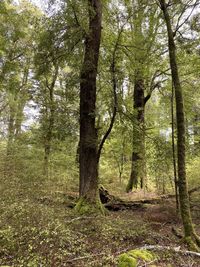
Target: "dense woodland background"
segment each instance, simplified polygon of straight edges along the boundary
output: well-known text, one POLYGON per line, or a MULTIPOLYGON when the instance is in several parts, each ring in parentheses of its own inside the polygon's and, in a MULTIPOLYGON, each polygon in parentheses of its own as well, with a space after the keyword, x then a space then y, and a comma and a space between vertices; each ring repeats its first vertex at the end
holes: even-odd
MULTIPOLYGON (((169 16, 175 43, 177 63, 184 101, 185 125, 186 170, 193 218, 198 233, 200 221, 200 209, 198 192, 200 185, 199 173, 200 162, 200 24, 199 1, 174 1, 120 0, 116 1, 102 0, 102 23, 96 82, 96 104, 92 112, 87 114, 95 124, 91 137, 87 141, 90 147, 93 146, 93 137, 97 136, 94 149, 98 148, 98 184, 102 185, 111 195, 128 203, 143 199, 157 199, 160 204, 149 205, 127 210, 112 212, 105 218, 86 215, 81 219, 70 207, 74 206, 79 193, 83 197, 85 193, 79 177, 79 164, 86 164, 88 157, 79 156, 84 152, 80 142, 80 121, 84 118, 80 116, 81 93, 87 74, 85 70, 95 67, 85 63, 91 23, 96 14, 92 7, 101 1, 41 1, 40 8, 30 1, 22 1, 2 0, 0 4, 0 195, 1 200, 0 209, 0 264, 14 266, 117 266, 116 259, 119 254, 129 249, 147 244, 176 245, 181 241, 170 231, 173 225, 181 232, 181 218, 176 212, 176 198, 166 199, 170 195, 175 195, 178 191, 177 152, 177 128, 174 84, 172 80, 166 23, 161 3, 165 3, 169 16), (160 201, 162 195, 168 196, 160 201)), ((174 255, 162 255, 158 266, 200 266, 193 258, 174 255)))

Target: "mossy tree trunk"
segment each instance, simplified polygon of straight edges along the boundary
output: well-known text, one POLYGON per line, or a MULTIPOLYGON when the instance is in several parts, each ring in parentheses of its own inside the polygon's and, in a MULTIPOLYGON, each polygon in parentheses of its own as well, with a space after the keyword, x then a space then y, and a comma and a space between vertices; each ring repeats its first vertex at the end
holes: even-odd
POLYGON ((102 8, 100 0, 88 0, 89 28, 85 40, 85 50, 84 59, 81 72, 80 81, 80 139, 79 143, 80 147, 79 152, 79 168, 80 180, 79 191, 80 199, 76 206, 76 210, 80 213, 83 213, 93 211, 98 211, 102 212, 103 210, 100 200, 98 186, 98 134, 95 125, 96 97, 96 81, 98 64, 101 35, 102 8))
POLYGON ((197 250, 200 245, 200 241, 198 236, 196 234, 193 226, 190 209, 190 206, 188 190, 186 173, 185 162, 185 120, 183 100, 183 96, 182 89, 179 77, 176 55, 176 47, 174 39, 174 35, 172 29, 171 20, 168 12, 168 8, 165 0, 159 0, 161 8, 162 9, 167 28, 168 38, 169 57, 173 83, 175 92, 176 108, 177 132, 177 143, 178 165, 178 172, 179 192, 180 210, 184 228, 185 238, 186 242, 192 249, 197 250))

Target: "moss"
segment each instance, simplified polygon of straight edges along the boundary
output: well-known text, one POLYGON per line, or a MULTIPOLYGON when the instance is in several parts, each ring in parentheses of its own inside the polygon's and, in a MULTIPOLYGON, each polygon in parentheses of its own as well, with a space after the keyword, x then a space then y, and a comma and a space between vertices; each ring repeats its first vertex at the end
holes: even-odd
POLYGON ((118 267, 136 267, 137 265, 138 260, 134 258, 130 255, 127 253, 125 253, 119 256, 118 264, 118 267))
POLYGON ((135 249, 137 250, 133 250, 129 252, 129 254, 136 258, 141 259, 148 262, 156 259, 155 255, 152 253, 146 250, 141 250, 137 249, 139 250, 135 249))
POLYGON ((106 210, 102 204, 99 198, 94 202, 89 201, 87 198, 81 197, 78 201, 75 207, 75 212, 76 212, 81 215, 92 214, 99 214, 104 215, 106 214, 106 210))
POLYGON ((141 250, 135 249, 137 250, 132 250, 126 253, 120 255, 118 261, 118 267, 136 267, 139 260, 142 260, 146 262, 150 262, 154 260, 156 260, 156 255, 146 250, 141 250))

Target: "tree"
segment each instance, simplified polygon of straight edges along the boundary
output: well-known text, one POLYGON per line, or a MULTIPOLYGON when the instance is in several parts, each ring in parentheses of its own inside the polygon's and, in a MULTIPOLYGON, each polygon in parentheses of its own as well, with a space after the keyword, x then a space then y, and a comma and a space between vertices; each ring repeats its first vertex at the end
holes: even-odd
POLYGON ((55 46, 55 32, 53 32, 51 28, 46 30, 41 32, 39 38, 38 50, 35 56, 35 71, 36 73, 35 78, 37 81, 38 86, 36 102, 40 102, 41 124, 42 131, 42 135, 44 151, 44 175, 48 178, 49 168, 49 160, 52 148, 52 143, 55 120, 55 112, 57 107, 55 101, 55 87, 56 83, 59 73, 59 63, 57 59, 58 52, 55 46))
POLYGON ((30 76, 33 54, 33 46, 32 41, 35 37, 35 32, 36 22, 40 15, 40 12, 29 3, 25 1, 16 5, 11 3, 13 1, 6 1, 1 4, 0 8, 2 8, 1 18, 0 43, 1 64, 0 77, 0 90, 2 90, 5 103, 2 109, 4 112, 3 116, 6 118, 7 122, 7 154, 12 156, 13 146, 16 140, 18 140, 22 131, 22 123, 24 120, 24 109, 27 103, 30 99, 30 90, 32 83, 30 76))
POLYGON ((172 29, 171 21, 170 16, 168 10, 168 6, 165 0, 159 0, 161 9, 162 9, 165 21, 167 27, 168 41, 169 54, 171 73, 175 92, 176 108, 177 133, 177 143, 178 165, 178 180, 179 190, 180 210, 184 228, 185 236, 185 241, 187 242, 188 246, 195 250, 199 250, 200 244, 200 240, 195 232, 192 221, 190 208, 190 204, 188 192, 187 178, 186 174, 185 163, 185 120, 183 98, 182 88, 180 82, 179 73, 176 56, 176 45, 174 39, 174 33, 172 29))
POLYGON ((79 192, 80 198, 76 206, 76 210, 81 213, 99 210, 101 212, 103 212, 103 208, 100 201, 98 187, 98 137, 97 129, 95 128, 96 106, 96 84, 98 63, 101 38, 102 5, 101 0, 89 0, 88 5, 89 27, 86 33, 84 58, 81 71, 80 80, 80 136, 79 165, 80 179, 79 192))
POLYGON ((129 59, 132 65, 132 72, 129 79, 134 84, 133 95, 133 126, 131 170, 130 177, 126 189, 127 192, 132 191, 133 187, 137 188, 139 184, 140 188, 147 187, 146 159, 145 136, 145 108, 146 104, 151 97, 152 91, 157 87, 157 83, 156 79, 159 75, 159 71, 157 68, 152 76, 151 72, 154 68, 151 62, 155 60, 155 54, 153 52, 157 44, 156 40, 159 23, 159 19, 157 16, 157 6, 149 6, 146 0, 139 1, 135 0, 136 1, 128 1, 127 9, 130 17, 132 18, 130 24, 132 38, 130 45, 132 51, 132 55, 129 59))

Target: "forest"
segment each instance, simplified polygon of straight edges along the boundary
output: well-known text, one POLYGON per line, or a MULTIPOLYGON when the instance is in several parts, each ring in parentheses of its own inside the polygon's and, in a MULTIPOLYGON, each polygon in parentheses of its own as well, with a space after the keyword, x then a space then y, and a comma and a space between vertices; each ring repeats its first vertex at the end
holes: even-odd
POLYGON ((23 0, 0 0, 0 267, 146 267, 200 267, 200 0, 23 0))

